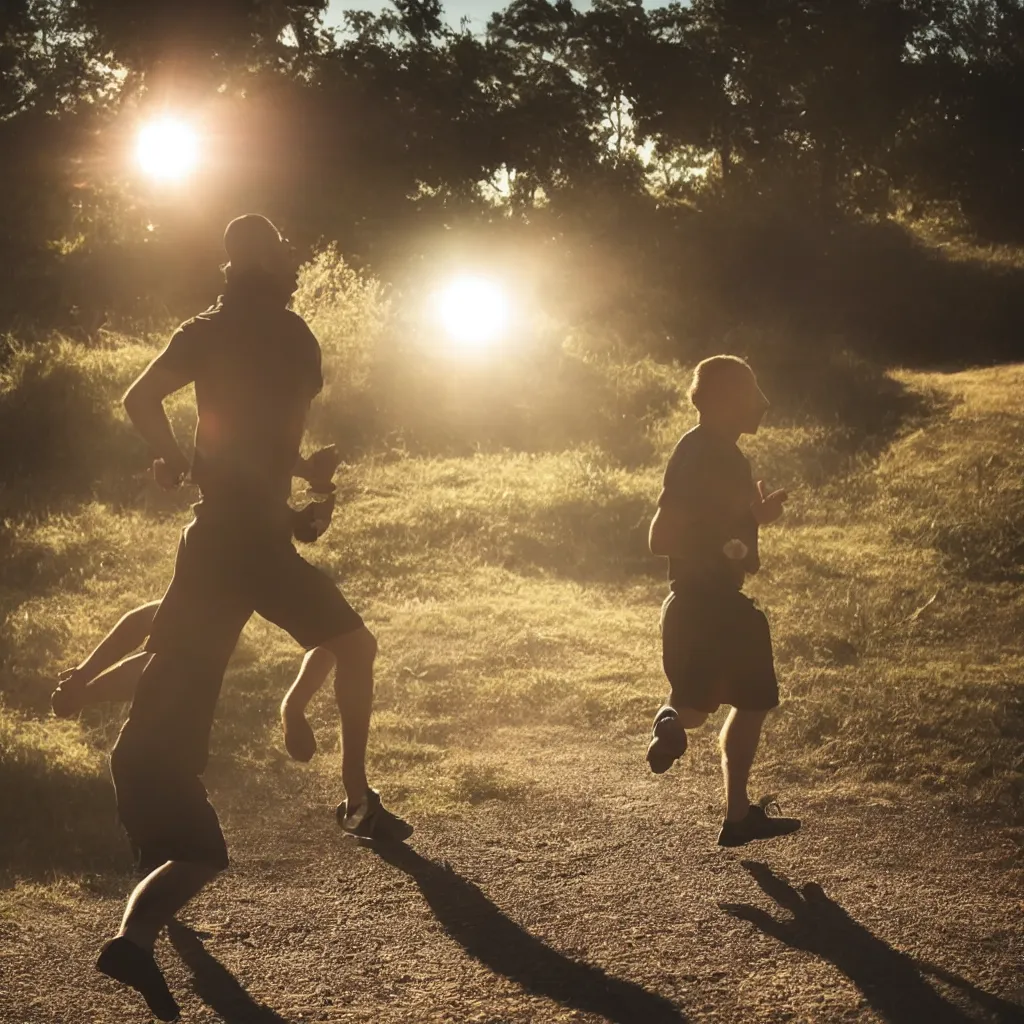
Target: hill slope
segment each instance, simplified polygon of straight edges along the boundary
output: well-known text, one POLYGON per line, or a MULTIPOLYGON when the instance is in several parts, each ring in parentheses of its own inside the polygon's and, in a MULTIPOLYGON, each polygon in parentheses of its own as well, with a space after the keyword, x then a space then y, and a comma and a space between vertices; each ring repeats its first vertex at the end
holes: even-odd
MULTIPOLYGON (((769 728, 754 779, 806 823, 797 837, 729 853, 713 846, 721 806, 711 728, 697 734, 685 763, 654 779, 641 760, 648 718, 661 696, 656 627, 663 578, 642 547, 660 469, 623 470, 597 452, 365 462, 353 467, 342 488, 348 500, 317 559, 338 578, 382 640, 372 776, 419 830, 407 850, 373 852, 342 840, 331 821, 339 763, 331 709, 325 696, 313 715, 323 754, 307 769, 286 761, 277 736, 273 709, 298 661, 291 641, 257 622, 249 627, 226 684, 209 781, 234 855, 234 869, 184 915, 201 936, 181 931, 158 951, 190 1020, 299 1021, 1006 1021, 1023 1019, 1024 756, 1023 431, 1017 411, 1024 367, 897 378, 921 402, 879 454, 846 454, 833 472, 821 472, 823 437, 798 426, 769 429, 748 447, 771 482, 798 482, 786 522, 765 535, 763 572, 752 587, 772 616, 785 703, 769 728)), ((101 760, 122 712, 94 710, 70 725, 45 719, 48 679, 133 604, 161 591, 181 514, 84 506, 59 519, 16 525, 4 550, 5 707, 0 708, 0 840, 7 884, 0 892, 0 1021, 145 1020, 131 999, 93 976, 90 962, 131 884, 101 760)), ((674 419, 662 428, 666 445, 683 424, 674 419)))

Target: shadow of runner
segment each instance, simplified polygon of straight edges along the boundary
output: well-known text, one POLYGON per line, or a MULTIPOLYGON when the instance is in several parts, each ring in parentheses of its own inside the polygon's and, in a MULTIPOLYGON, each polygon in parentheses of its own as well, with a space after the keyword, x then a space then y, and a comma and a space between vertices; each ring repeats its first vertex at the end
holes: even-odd
POLYGON ((609 976, 602 969, 568 958, 522 928, 502 912, 476 885, 456 873, 451 867, 431 861, 403 844, 368 844, 380 858, 413 878, 442 927, 468 954, 493 971, 517 983, 530 993, 550 998, 568 1008, 599 1015, 616 1024, 685 1024, 687 1018, 666 998, 650 992, 635 983, 609 976))
POLYGON ((228 1024, 291 1024, 287 1020, 268 1007, 254 1000, 228 969, 224 966, 205 949, 197 933, 191 928, 173 920, 167 929, 169 942, 193 974, 193 984, 196 995, 228 1024))
POLYGON ((985 1019, 1000 1024, 1024 1024, 1024 1008, 982 990, 957 975, 921 961, 890 946, 854 919, 815 883, 808 883, 798 890, 761 862, 741 861, 762 890, 782 908, 793 914, 792 920, 780 920, 760 908, 746 904, 718 904, 730 916, 750 922, 762 932, 795 949, 803 950, 829 961, 855 984, 873 1009, 890 1024, 971 1024, 980 1020, 944 998, 924 978, 927 973, 956 988, 986 1013, 985 1019))

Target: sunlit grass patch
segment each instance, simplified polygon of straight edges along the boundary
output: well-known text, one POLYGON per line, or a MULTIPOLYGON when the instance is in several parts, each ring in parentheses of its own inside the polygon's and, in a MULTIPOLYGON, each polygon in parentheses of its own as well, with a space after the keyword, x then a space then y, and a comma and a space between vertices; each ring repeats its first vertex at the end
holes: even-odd
POLYGON ((0 889, 21 876, 50 881, 70 871, 75 873, 100 867, 124 869, 127 851, 114 819, 113 795, 105 771, 105 757, 98 746, 88 741, 75 723, 38 721, 0 704, 0 851, 0 889))
MULTIPOLYGON (((953 375, 897 375, 905 390, 921 396, 914 419, 888 437, 882 454, 843 449, 826 424, 789 420, 742 441, 758 475, 794 491, 785 520, 762 535, 763 572, 749 584, 772 621, 784 704, 771 719, 758 772, 788 789, 903 799, 926 792, 951 806, 1019 821, 1024 813, 1022 655, 1019 530, 1024 441, 1015 411, 1024 370, 1004 368, 953 375)), ((542 786, 516 739, 549 728, 575 731, 584 743, 633 745, 639 765, 649 719, 664 694, 657 629, 665 567, 645 550, 647 529, 670 446, 692 422, 692 411, 679 407, 643 425, 655 457, 630 466, 595 443, 559 451, 481 452, 460 458, 386 453, 356 460, 341 473, 339 509, 329 534, 302 552, 336 578, 381 642, 369 770, 401 812, 464 814, 487 802, 524 803, 542 786)), ((126 610, 160 595, 168 581, 188 496, 167 499, 149 487, 130 506, 90 500, 11 520, 0 549, 5 709, 0 727, 0 785, 18 795, 5 840, 14 872, 33 879, 69 876, 105 861, 122 870, 125 859, 103 761, 125 708, 95 709, 65 724, 47 718, 48 695, 58 670, 80 659, 126 610)), ((310 767, 292 765, 284 753, 276 708, 300 664, 301 650, 281 631, 255 619, 247 628, 227 676, 214 735, 211 786, 224 800, 313 798, 319 803, 341 798, 337 713, 329 684, 309 709, 321 751, 310 767)), ((711 747, 711 727, 695 741, 711 747)))

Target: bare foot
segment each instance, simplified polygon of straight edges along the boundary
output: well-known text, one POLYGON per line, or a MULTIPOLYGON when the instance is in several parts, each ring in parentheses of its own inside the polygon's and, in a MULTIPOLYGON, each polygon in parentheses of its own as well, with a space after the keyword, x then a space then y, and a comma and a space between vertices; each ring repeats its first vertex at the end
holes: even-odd
POLYGON ((281 721, 284 734, 286 748, 290 756, 297 761, 304 762, 310 761, 316 752, 317 748, 315 736, 306 718, 303 710, 291 707, 286 697, 281 703, 281 721))
POLYGON ((51 695, 51 706, 55 716, 61 718, 68 718, 78 713, 85 705, 85 691, 89 680, 82 675, 76 667, 61 672, 58 678, 58 685, 51 695))

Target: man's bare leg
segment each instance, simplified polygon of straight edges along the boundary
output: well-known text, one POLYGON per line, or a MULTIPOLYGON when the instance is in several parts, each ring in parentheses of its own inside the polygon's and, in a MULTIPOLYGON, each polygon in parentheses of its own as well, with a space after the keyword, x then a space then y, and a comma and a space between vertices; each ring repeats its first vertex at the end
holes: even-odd
POLYGON ((168 861, 153 871, 137 885, 130 897, 124 913, 118 936, 128 939, 141 948, 151 951, 160 932, 188 902, 216 877, 218 869, 208 865, 184 861, 168 861))
POLYGON ((355 808, 365 802, 368 792, 365 759, 373 701, 373 667, 377 650, 376 638, 364 627, 335 638, 322 646, 332 653, 336 661, 334 688, 337 705, 341 721, 342 747, 342 780, 349 808, 355 808))
POLYGON ((96 964, 97 969, 110 977, 139 991, 156 1017, 166 1021, 177 1020, 179 1009, 153 957, 153 947, 158 934, 191 899, 218 874, 218 869, 207 865, 181 861, 167 861, 141 881, 131 895, 117 936, 105 944, 96 964))
POLYGON ((342 635, 323 645, 334 655, 337 664, 334 683, 335 694, 341 722, 342 746, 342 780, 347 798, 336 809, 337 820, 344 832, 359 839, 374 839, 400 842, 412 835, 413 827, 385 808, 378 793, 368 786, 365 760, 373 701, 373 668, 377 647, 375 637, 364 627, 342 635))
POLYGON ((298 675, 282 701, 280 708, 281 719, 286 748, 291 757, 299 761, 308 762, 316 752, 317 746, 315 736, 305 715, 305 710, 310 701, 323 685, 336 665, 335 655, 329 648, 319 647, 306 653, 298 675))

